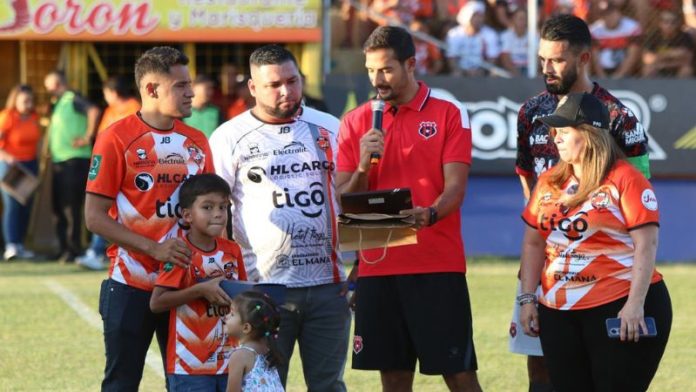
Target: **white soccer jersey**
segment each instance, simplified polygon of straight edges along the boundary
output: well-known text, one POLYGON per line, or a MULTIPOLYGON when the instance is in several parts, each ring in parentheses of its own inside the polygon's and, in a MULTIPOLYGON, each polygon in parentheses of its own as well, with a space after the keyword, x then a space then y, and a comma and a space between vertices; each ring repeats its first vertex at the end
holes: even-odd
POLYGON ((211 136, 210 141, 216 173, 228 182, 232 190, 233 237, 242 248, 244 261, 250 281, 257 278, 264 282, 279 283, 292 287, 305 287, 343 281, 346 275, 339 257, 336 218, 339 208, 335 192, 334 180, 339 120, 331 115, 304 107, 301 115, 292 121, 281 124, 268 124, 259 120, 248 111, 221 125, 211 136))

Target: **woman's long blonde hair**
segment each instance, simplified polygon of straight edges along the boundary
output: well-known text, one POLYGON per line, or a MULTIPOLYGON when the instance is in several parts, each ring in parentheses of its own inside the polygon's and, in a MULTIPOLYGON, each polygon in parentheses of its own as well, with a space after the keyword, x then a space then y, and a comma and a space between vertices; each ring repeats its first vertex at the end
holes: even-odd
MULTIPOLYGON (((573 208, 585 201, 593 191, 599 187, 617 161, 625 158, 625 154, 620 150, 609 131, 586 124, 576 127, 585 142, 585 147, 581 154, 582 158, 581 165, 582 173, 578 180, 578 188, 576 192, 562 199, 563 204, 569 208, 573 208)), ((572 164, 561 161, 549 173, 549 184, 556 190, 561 190, 563 186, 574 173, 572 164)), ((551 130, 553 135, 556 130, 551 130)))

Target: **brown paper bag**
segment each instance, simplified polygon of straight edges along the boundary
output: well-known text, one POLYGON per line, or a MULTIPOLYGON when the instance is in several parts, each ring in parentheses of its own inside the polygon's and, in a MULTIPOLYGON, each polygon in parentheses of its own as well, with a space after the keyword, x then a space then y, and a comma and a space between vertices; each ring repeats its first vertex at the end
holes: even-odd
POLYGON ((372 260, 368 262, 376 262, 380 261, 385 257, 388 248, 392 247, 415 244, 417 243, 416 229, 412 227, 414 222, 413 217, 403 218, 387 218, 380 220, 372 220, 348 219, 343 216, 339 216, 338 230, 339 238, 339 250, 343 252, 348 251, 358 251, 363 258, 362 251, 370 249, 383 249, 383 255, 377 260, 372 260))
POLYGON ((2 190, 8 193, 22 205, 26 205, 29 199, 39 185, 39 179, 25 167, 18 163, 12 163, 7 172, 0 181, 0 186, 2 190))

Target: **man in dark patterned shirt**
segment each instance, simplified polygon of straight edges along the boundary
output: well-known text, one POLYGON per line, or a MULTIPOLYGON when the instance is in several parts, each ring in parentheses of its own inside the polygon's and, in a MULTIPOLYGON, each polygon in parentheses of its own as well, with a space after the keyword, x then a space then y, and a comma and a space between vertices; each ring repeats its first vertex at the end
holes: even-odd
MULTIPOLYGON (((518 119, 518 129, 516 171, 520 178, 524 196, 528 200, 539 175, 559 162, 559 156, 553 139, 549 134, 549 128, 541 122, 538 118, 551 114, 564 96, 570 93, 583 92, 591 93, 607 106, 610 116, 610 131, 617 143, 627 156, 628 160, 649 178, 648 139, 643 127, 633 113, 605 89, 590 80, 589 74, 592 62, 591 53, 591 37, 588 26, 583 20, 571 15, 561 15, 549 19, 542 28, 538 54, 546 87, 545 91, 527 100, 520 109, 518 119)), ((543 355, 538 338, 532 338, 519 332, 519 307, 516 303, 510 330, 510 348, 512 352, 528 355, 528 372, 530 383, 529 392, 548 391, 552 390, 544 362, 543 355)))

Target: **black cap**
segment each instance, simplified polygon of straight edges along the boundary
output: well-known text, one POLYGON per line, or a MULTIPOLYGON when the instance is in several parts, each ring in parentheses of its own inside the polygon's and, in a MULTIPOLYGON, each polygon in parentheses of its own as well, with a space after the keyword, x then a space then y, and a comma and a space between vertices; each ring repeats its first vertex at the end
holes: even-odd
POLYGON ((609 129, 609 114, 607 109, 604 104, 591 94, 585 93, 573 93, 567 95, 560 101, 558 106, 554 112, 550 115, 538 118, 543 123, 551 127, 557 128, 566 127, 574 127, 583 124, 588 124, 597 128, 605 129, 609 129))

